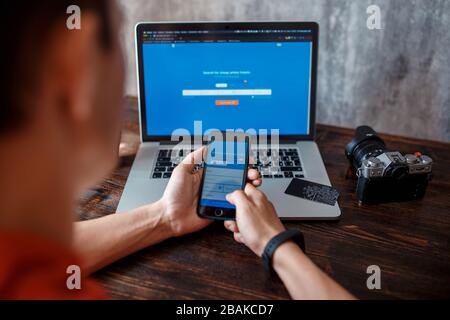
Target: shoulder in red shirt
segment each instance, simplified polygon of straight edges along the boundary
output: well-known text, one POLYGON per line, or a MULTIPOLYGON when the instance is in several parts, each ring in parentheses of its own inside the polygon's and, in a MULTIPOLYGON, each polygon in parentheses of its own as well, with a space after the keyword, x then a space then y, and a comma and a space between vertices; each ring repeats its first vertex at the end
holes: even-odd
POLYGON ((74 273, 67 273, 68 267, 72 265, 80 266, 80 262, 76 255, 68 249, 43 238, 34 235, 13 233, 4 232, 0 231, 0 299, 60 299, 64 300, 69 299, 106 299, 107 296, 103 288, 92 280, 83 276, 81 268, 81 289, 69 289, 67 285, 67 279, 74 273))

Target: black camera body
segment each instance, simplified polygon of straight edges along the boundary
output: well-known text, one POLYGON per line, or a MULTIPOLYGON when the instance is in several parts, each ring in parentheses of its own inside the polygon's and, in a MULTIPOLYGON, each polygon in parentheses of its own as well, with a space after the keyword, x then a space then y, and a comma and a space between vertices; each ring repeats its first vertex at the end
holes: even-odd
POLYGON ((357 127, 355 136, 350 143, 346 146, 345 153, 350 162, 355 169, 358 179, 356 191, 359 202, 370 204, 375 204, 388 202, 405 201, 420 199, 424 196, 428 183, 431 179, 432 175, 432 164, 433 162, 431 158, 418 152, 404 155, 397 151, 387 151, 384 141, 379 137, 373 129, 367 126, 357 127))

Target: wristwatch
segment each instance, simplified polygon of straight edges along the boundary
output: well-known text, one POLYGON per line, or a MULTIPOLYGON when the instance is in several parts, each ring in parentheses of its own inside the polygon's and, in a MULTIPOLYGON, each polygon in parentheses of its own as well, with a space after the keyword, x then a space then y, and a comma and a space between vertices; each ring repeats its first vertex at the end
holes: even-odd
POLYGON ((303 233, 298 230, 290 229, 282 232, 272 238, 267 244, 263 252, 262 256, 264 267, 267 272, 273 272, 272 263, 272 258, 273 254, 278 247, 285 242, 289 240, 293 241, 300 247, 303 252, 305 252, 305 245, 303 233))

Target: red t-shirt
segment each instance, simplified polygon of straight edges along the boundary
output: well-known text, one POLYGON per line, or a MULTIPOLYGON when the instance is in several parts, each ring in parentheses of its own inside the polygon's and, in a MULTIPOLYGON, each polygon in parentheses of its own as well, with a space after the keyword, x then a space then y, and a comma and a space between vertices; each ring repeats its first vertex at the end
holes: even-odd
POLYGON ((67 285, 68 278, 74 274, 73 270, 67 274, 68 267, 72 265, 81 266, 79 260, 74 253, 69 250, 50 241, 34 235, 3 232, 0 231, 0 299, 106 299, 107 295, 102 287, 89 278, 83 277, 82 268, 81 269, 80 289, 69 289, 67 285))

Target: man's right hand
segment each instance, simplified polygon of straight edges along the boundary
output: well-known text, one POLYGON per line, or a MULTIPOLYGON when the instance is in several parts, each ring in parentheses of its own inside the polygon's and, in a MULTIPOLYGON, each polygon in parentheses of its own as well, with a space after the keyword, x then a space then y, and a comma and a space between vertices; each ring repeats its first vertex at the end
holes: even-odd
POLYGON ((234 233, 234 239, 238 242, 243 243, 259 256, 261 256, 266 245, 274 236, 285 230, 285 228, 278 217, 273 206, 264 193, 258 190, 252 185, 247 183, 244 190, 237 190, 227 195, 226 200, 236 206, 236 221, 225 221, 224 224, 226 228, 234 233))

